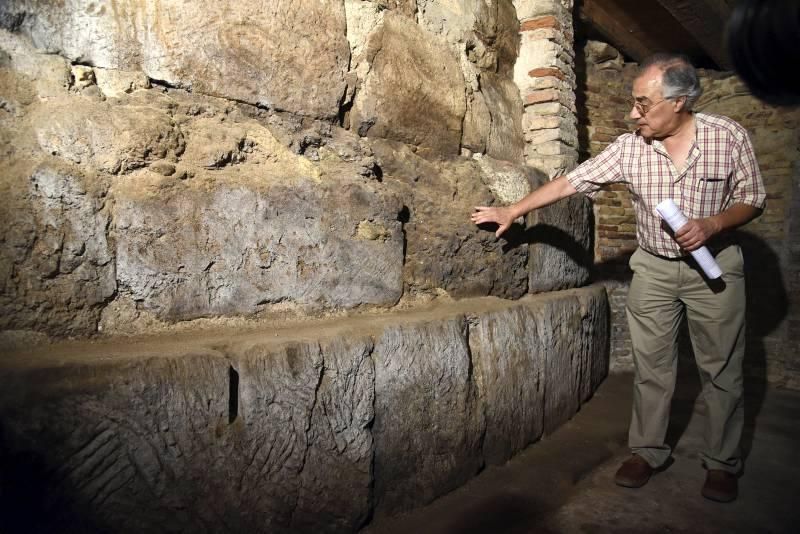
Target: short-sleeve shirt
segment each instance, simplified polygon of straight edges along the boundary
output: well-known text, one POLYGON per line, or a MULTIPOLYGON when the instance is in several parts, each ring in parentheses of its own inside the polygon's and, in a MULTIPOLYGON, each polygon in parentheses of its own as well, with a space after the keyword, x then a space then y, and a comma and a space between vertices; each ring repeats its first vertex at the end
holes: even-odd
POLYGON ((689 152, 683 169, 676 169, 661 141, 646 139, 637 133, 623 134, 597 156, 588 160, 566 175, 576 190, 593 198, 606 183, 625 183, 631 192, 637 223, 637 239, 640 247, 652 253, 667 257, 681 257, 687 255, 661 225, 661 219, 655 210, 656 205, 666 199, 672 199, 689 219, 711 217, 738 203, 761 208, 765 206, 766 194, 751 142, 744 128, 730 118, 695 112, 696 138, 689 152))

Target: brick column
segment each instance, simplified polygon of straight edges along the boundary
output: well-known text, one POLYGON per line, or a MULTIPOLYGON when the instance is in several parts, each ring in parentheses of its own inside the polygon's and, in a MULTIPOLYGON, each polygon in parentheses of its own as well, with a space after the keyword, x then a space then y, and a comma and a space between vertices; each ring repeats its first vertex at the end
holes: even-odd
POLYGON ((520 23, 521 40, 519 55, 515 66, 514 79, 520 90, 524 105, 523 128, 526 143, 524 152, 526 164, 541 170, 551 176, 574 167, 577 162, 577 139, 575 98, 574 94, 575 86, 572 12, 573 0, 516 0, 514 3, 520 23))

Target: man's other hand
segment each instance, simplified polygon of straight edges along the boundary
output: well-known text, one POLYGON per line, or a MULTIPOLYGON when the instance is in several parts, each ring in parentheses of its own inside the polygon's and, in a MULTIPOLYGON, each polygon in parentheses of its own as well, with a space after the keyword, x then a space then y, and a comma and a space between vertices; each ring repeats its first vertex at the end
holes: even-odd
POLYGON ((471 221, 477 225, 485 223, 494 223, 498 224, 498 228, 494 234, 498 237, 503 234, 511 225, 515 218, 510 207, 481 207, 475 207, 475 211, 471 215, 471 221))
POLYGON ((682 249, 691 252, 701 247, 713 236, 720 231, 718 224, 712 216, 708 218, 691 219, 675 233, 675 239, 682 249))

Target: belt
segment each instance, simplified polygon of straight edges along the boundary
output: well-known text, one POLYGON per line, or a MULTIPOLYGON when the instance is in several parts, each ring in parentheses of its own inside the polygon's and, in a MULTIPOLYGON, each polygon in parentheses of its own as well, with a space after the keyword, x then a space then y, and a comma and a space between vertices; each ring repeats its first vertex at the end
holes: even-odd
MULTIPOLYGON (((727 239, 722 240, 712 240, 712 242, 707 243, 706 246, 714 257, 722 251, 730 246, 738 244, 737 240, 727 239)), ((669 261, 683 261, 692 259, 692 257, 689 253, 676 257, 665 256, 648 250, 642 247, 639 247, 645 252, 657 258, 669 261)))

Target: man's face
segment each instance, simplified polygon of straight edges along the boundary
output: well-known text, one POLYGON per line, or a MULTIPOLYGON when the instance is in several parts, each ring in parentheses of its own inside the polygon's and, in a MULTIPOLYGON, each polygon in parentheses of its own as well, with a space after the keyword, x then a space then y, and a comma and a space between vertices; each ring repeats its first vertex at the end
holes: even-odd
POLYGON ((650 67, 634 80, 632 93, 634 104, 630 113, 631 119, 635 120, 639 131, 642 136, 648 138, 662 138, 667 135, 674 122, 676 109, 674 100, 664 100, 662 90, 662 70, 657 67, 650 67))

